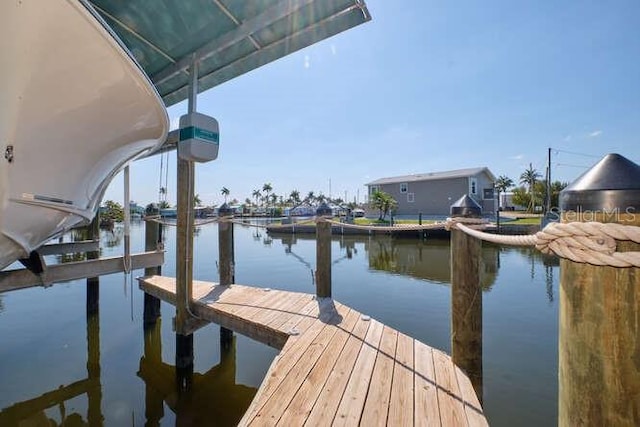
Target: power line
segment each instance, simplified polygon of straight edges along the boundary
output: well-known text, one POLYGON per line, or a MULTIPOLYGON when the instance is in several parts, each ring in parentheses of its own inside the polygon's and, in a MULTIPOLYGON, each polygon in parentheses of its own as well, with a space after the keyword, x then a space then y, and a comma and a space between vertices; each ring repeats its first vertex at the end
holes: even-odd
POLYGON ((561 163, 556 163, 555 165, 558 167, 570 167, 586 169, 590 168, 592 166, 580 165, 571 164, 561 163))
POLYGON ((575 155, 592 158, 600 158, 601 156, 584 153, 575 152, 571 151, 553 148, 551 148, 555 153, 556 155, 560 153, 575 155))

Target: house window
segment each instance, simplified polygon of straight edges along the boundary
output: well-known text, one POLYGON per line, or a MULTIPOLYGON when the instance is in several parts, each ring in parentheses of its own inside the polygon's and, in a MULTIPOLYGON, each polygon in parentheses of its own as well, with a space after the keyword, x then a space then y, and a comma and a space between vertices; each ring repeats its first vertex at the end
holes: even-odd
POLYGON ((400 193, 407 193, 408 189, 408 184, 406 183, 401 183, 400 186, 400 193))
POLYGON ((483 198, 486 199, 494 199, 494 189, 492 188, 486 188, 484 189, 483 190, 483 198))
POLYGON ((413 193, 407 193, 407 202, 409 203, 413 203, 415 200, 415 194, 413 193))
POLYGON ((379 190, 379 186, 375 185, 373 185, 369 187, 369 194, 372 195, 377 191, 379 190))
POLYGON ((477 195, 477 179, 475 178, 469 178, 469 190, 470 194, 475 195, 477 195))

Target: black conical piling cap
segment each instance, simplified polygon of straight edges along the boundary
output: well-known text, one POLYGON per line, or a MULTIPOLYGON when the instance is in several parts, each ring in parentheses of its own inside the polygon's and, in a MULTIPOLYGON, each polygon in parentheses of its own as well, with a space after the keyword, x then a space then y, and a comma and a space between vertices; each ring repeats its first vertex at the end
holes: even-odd
POLYGON ((590 169, 578 178, 560 193, 559 202, 561 211, 613 211, 617 209, 621 212, 629 212, 634 213, 640 210, 640 166, 619 154, 608 154, 590 169))
POLYGON ((218 216, 221 217, 228 216, 232 216, 234 213, 234 209, 226 203, 223 203, 218 209, 218 216))
POLYGON ((316 210, 316 215, 319 216, 332 216, 333 214, 333 210, 327 204, 323 202, 324 203, 320 204, 316 210))
POLYGON ((472 198, 466 194, 452 204, 450 208, 450 212, 452 217, 480 217, 482 210, 481 206, 472 198))

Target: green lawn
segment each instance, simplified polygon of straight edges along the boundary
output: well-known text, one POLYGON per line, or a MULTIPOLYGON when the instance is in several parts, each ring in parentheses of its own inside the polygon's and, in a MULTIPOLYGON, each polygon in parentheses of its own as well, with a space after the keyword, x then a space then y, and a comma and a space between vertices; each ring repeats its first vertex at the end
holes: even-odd
POLYGON ((505 226, 512 225, 539 225, 541 221, 541 217, 529 217, 525 218, 519 218, 515 220, 513 220, 505 221, 501 220, 500 224, 505 226))

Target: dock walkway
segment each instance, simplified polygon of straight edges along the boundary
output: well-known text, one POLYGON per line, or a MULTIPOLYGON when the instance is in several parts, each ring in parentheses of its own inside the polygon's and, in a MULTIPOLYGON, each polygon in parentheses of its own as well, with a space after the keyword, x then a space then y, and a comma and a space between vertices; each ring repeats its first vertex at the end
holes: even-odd
MULTIPOLYGON (((454 364, 449 356, 330 298, 316 299, 314 295, 238 285, 220 286, 213 283, 193 281, 193 312, 198 317, 225 327, 280 349, 240 425, 312 425, 344 425, 437 426, 488 425, 468 377, 454 364)), ((146 292, 172 304, 176 303, 175 278, 151 276, 140 279, 140 287, 146 292)))

